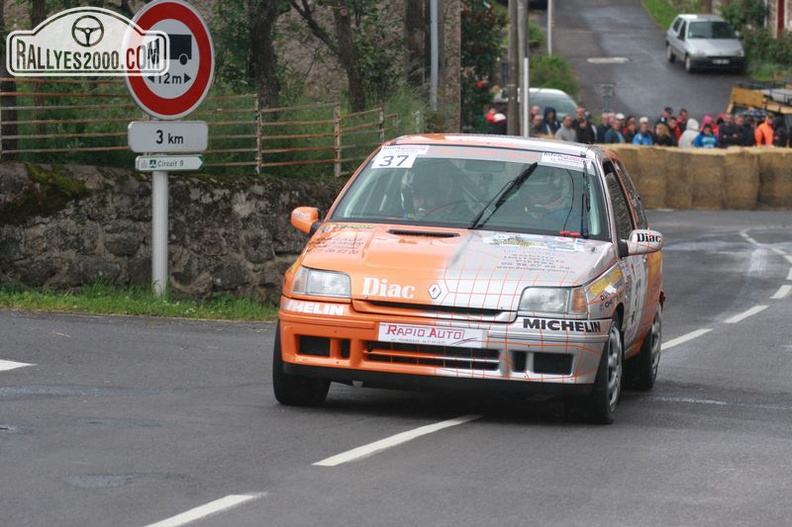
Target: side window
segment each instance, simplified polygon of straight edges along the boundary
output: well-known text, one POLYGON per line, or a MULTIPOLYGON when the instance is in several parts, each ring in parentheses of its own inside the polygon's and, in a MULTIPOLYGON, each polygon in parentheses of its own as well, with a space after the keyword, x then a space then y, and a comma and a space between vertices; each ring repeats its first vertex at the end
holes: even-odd
POLYGON ((637 228, 642 229, 648 229, 648 221, 642 205, 641 197, 636 190, 630 177, 626 169, 619 160, 615 162, 616 170, 626 190, 627 196, 634 211, 637 222, 637 228))
POLYGON ((683 21, 680 27, 679 31, 678 36, 680 40, 685 40, 685 36, 687 23, 683 21))
POLYGON ((677 34, 678 34, 680 25, 682 20, 681 18, 676 18, 672 25, 672 33, 677 34))
POLYGON ((604 168, 606 174, 605 178, 608 192, 612 203, 618 239, 627 239, 633 229, 633 226, 627 199, 621 186, 615 174, 613 164, 606 161, 604 168))

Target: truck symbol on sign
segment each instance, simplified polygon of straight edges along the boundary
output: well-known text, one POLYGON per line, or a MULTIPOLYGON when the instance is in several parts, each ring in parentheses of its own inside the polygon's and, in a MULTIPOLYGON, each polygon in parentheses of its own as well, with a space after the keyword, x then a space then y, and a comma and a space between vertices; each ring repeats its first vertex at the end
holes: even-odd
POLYGON ((177 60, 184 66, 192 57, 192 35, 188 34, 169 34, 170 46, 170 60, 177 60))

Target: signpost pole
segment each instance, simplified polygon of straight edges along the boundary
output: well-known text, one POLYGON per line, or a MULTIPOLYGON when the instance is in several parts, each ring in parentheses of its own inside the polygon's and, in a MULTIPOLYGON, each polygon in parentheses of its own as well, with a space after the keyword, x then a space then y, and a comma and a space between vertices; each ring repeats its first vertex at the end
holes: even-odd
POLYGON ((152 288, 155 297, 163 296, 167 292, 168 277, 168 172, 164 171, 154 171, 152 175, 152 288))

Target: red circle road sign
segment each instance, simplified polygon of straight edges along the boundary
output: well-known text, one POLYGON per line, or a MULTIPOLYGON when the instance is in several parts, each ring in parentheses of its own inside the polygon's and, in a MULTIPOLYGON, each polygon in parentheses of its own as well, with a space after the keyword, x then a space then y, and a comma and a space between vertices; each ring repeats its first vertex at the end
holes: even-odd
POLYGON ((214 73, 214 57, 213 44, 206 24, 201 16, 192 6, 180 0, 161 0, 146 5, 136 14, 133 20, 143 30, 161 30, 169 35, 169 67, 167 73, 156 76, 126 76, 126 83, 131 96, 139 107, 151 116, 162 119, 178 119, 190 113, 203 101, 211 86, 214 73))

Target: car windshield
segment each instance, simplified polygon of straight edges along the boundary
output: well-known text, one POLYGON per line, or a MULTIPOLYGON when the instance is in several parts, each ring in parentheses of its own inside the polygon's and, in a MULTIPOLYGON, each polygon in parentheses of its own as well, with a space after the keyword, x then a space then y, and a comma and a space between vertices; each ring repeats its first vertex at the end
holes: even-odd
POLYGON ((691 22, 688 34, 688 38, 711 39, 735 39, 736 36, 729 25, 725 22, 721 21, 703 21, 699 22, 691 22))
POLYGON ((360 172, 330 215, 329 221, 385 223, 418 226, 463 228, 528 233, 579 236, 601 239, 609 239, 601 186, 597 177, 592 174, 593 165, 578 156, 548 152, 486 147, 406 145, 383 147, 360 172))
POLYGON ((529 93, 529 106, 538 105, 543 113, 547 107, 551 107, 555 109, 558 118, 562 118, 567 115, 574 115, 577 105, 574 101, 566 97, 540 92, 536 93, 529 93))

